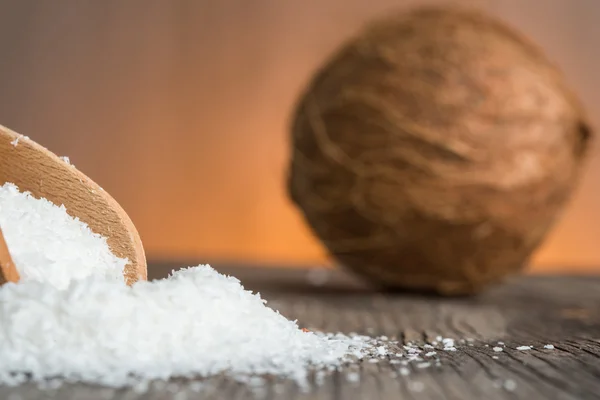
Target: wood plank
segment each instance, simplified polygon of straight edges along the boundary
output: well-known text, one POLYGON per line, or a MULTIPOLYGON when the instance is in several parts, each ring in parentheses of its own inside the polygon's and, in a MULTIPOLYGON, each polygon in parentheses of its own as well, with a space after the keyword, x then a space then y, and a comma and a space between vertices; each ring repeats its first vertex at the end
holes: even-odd
MULTIPOLYGON (((410 363, 410 375, 404 376, 401 371, 403 367, 387 360, 377 363, 362 362, 328 374, 312 375, 312 390, 306 393, 300 391, 293 383, 280 379, 270 380, 268 386, 253 388, 227 380, 226 376, 213 377, 200 383, 181 380, 153 385, 144 394, 128 389, 116 390, 76 384, 42 390, 30 384, 14 388, 0 387, 0 398, 11 400, 31 400, 45 398, 72 400, 101 399, 106 400, 279 399, 472 399, 600 399, 600 276, 532 276, 515 279, 476 297, 447 299, 399 293, 376 293, 341 271, 323 270, 315 274, 315 270, 266 268, 244 268, 217 264, 216 268, 221 272, 234 275, 242 280, 246 288, 260 292, 270 305, 289 318, 298 318, 300 325, 316 330, 390 336, 424 345, 439 336, 465 340, 457 343, 457 352, 436 351, 440 366, 421 369, 410 363), (500 341, 506 345, 503 352, 495 352, 492 348, 500 341), (520 351, 515 348, 522 345, 533 345, 533 350, 520 351), (350 381, 356 372, 359 377, 358 383, 350 381), (555 349, 544 349, 545 344, 553 344, 555 349)), ((149 277, 156 278, 165 277, 172 268, 168 265, 150 266, 149 277)))

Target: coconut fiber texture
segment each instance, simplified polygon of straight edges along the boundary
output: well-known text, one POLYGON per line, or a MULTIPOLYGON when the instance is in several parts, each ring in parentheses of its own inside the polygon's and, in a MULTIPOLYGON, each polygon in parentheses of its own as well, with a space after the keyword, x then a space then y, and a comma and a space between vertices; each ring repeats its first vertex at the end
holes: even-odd
POLYGON ((444 294, 471 294, 522 269, 553 225, 568 200, 578 178, 592 134, 580 103, 566 84, 562 74, 533 43, 502 22, 474 10, 451 8, 421 8, 372 22, 336 52, 316 74, 299 101, 292 124, 292 153, 288 181, 289 193, 312 229, 339 263, 386 287, 432 291, 444 294))

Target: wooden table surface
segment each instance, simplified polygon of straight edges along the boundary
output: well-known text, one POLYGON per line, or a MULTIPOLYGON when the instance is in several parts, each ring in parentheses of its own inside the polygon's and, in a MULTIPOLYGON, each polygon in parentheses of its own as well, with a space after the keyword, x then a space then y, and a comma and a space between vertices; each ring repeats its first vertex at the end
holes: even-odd
MULTIPOLYGON (((373 292, 354 281, 350 276, 338 271, 285 270, 274 268, 242 268, 217 264, 213 266, 221 272, 237 276, 248 289, 259 291, 272 307, 291 319, 298 319, 301 326, 329 332, 356 332, 374 336, 383 335, 423 344, 439 335, 457 339, 474 338, 473 346, 458 342, 456 352, 439 352, 440 367, 420 369, 410 365, 411 372, 407 377, 397 373, 399 365, 385 361, 373 364, 364 362, 352 367, 360 373, 360 380, 354 383, 347 380, 347 370, 337 371, 327 376, 308 393, 299 392, 294 384, 281 380, 271 382, 261 390, 251 389, 220 376, 206 380, 200 391, 191 382, 179 381, 151 388, 147 393, 137 393, 133 390, 116 390, 75 384, 42 390, 31 384, 15 388, 0 387, 0 400, 35 400, 49 398, 65 400, 139 400, 244 399, 248 398, 285 399, 529 399, 600 399, 600 276, 520 277, 474 298, 445 299, 403 294, 386 294, 373 292), (505 343, 505 350, 497 354, 491 349, 499 340, 505 343), (520 345, 534 345, 531 351, 515 350, 520 345), (543 349, 546 344, 555 345, 554 349, 543 349)), ((155 265, 149 269, 150 278, 165 277, 173 266, 155 265)))

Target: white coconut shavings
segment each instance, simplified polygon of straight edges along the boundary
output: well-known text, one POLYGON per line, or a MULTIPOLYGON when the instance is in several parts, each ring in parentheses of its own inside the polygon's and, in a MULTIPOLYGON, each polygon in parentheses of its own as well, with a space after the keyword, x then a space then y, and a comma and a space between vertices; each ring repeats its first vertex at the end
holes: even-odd
POLYGON ((132 377, 141 380, 164 379, 175 377, 211 376, 225 371, 233 377, 258 374, 270 374, 291 378, 301 384, 306 380, 308 367, 338 366, 357 349, 364 347, 364 342, 339 335, 323 335, 302 331, 296 324, 266 306, 260 296, 245 290, 237 279, 223 276, 207 265, 175 271, 169 278, 150 282, 138 282, 129 288, 125 283, 96 276, 72 281, 64 290, 34 280, 4 285, 0 290, 0 327, 0 380, 7 382, 14 371, 30 373, 33 382, 59 376, 69 381, 80 381, 118 387, 131 384, 132 377))
POLYGON ((457 349, 455 345, 455 340, 450 338, 443 338, 439 336, 435 339, 437 339, 437 341, 441 341, 444 347, 443 350, 446 351, 457 351, 457 349))
MULTIPOLYGON (((22 135, 18 135, 15 139, 10 142, 11 145, 15 147, 17 147, 21 139, 25 140, 29 140, 29 137, 27 136, 22 135)), ((4 129, 6 129, 5 127, 4 129)))
POLYGON ((0 227, 3 231, 6 242, 22 281, 36 280, 62 288, 66 287, 71 280, 84 278, 91 275, 108 277, 116 281, 123 281, 122 272, 127 260, 116 257, 111 253, 105 238, 93 233, 86 224, 69 216, 63 206, 57 206, 44 199, 37 199, 27 193, 21 193, 15 185, 8 183, 0 187, 0 227))
POLYGON ((507 379, 503 384, 504 389, 508 391, 513 391, 516 389, 517 385, 515 381, 510 379, 507 379))
POLYGON ((70 158, 66 156, 61 156, 63 157, 60 157, 64 162, 72 167, 75 167, 75 165, 71 163, 70 158))
POLYGON ((346 380, 349 382, 353 382, 353 383, 361 381, 360 380, 360 374, 356 372, 351 372, 346 375, 346 380))
MULTIPOLYGON (((116 387, 131 386, 136 393, 147 391, 152 384, 178 377, 189 378, 208 377, 224 373, 232 379, 258 389, 266 384, 265 375, 291 379, 307 390, 311 375, 316 386, 322 385, 331 373, 352 362, 346 376, 348 382, 360 382, 361 376, 354 366, 362 360, 365 368, 380 369, 379 362, 388 362, 392 369, 390 377, 408 377, 411 363, 417 375, 423 369, 442 366, 437 351, 459 352, 458 343, 473 346, 473 339, 455 339, 439 336, 429 343, 401 342, 387 336, 373 337, 356 334, 326 333, 307 331, 269 307, 259 295, 246 290, 237 278, 221 275, 208 265, 178 270, 165 279, 150 282, 140 281, 129 287, 124 283, 122 272, 126 261, 111 254, 105 239, 95 234, 83 223, 69 216, 64 208, 19 192, 13 184, 0 186, 0 222, 9 248, 22 278, 18 284, 9 283, 0 287, 0 384, 15 385, 28 381, 36 382, 43 388, 56 388, 64 382, 81 382, 116 387)), ((409 389, 418 393, 425 389, 423 382, 408 380, 409 389)), ((503 385, 506 390, 515 390, 516 382, 507 379, 503 385)), ((493 352, 502 352, 504 343, 499 341, 493 352)), ((519 346, 517 350, 529 350, 533 346, 519 346)), ((196 383, 199 392, 205 383, 196 383)))
POLYGON ((64 208, 20 192, 15 185, 6 184, 0 188, 0 223, 10 252, 21 275, 20 283, 0 286, 0 384, 17 384, 29 380, 47 385, 48 379, 58 377, 62 380, 87 382, 116 387, 132 385, 142 391, 149 380, 176 377, 209 376, 225 371, 239 381, 254 382, 256 375, 272 374, 292 378, 302 385, 310 368, 333 370, 345 362, 371 352, 383 353, 382 344, 371 338, 304 332, 298 326, 267 306, 260 296, 245 290, 237 279, 223 276, 208 266, 183 269, 172 274, 169 278, 152 282, 139 282, 130 287, 125 284, 122 273, 126 261, 115 257, 110 251, 104 238, 95 234, 83 223, 69 216, 64 208))

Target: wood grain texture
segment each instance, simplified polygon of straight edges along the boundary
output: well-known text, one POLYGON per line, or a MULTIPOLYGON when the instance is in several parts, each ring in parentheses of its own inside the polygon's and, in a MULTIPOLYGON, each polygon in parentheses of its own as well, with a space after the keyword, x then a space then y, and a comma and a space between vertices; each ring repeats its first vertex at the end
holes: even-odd
MULTIPOLYGON (((289 318, 298 318, 301 326, 320 330, 350 332, 397 337, 405 342, 423 343, 437 336, 474 339, 473 346, 459 343, 457 352, 439 352, 440 368, 412 369, 409 376, 401 376, 397 365, 386 362, 353 365, 325 376, 313 376, 314 389, 306 394, 289 382, 273 379, 261 390, 253 390, 220 376, 205 381, 200 389, 192 382, 180 380, 151 387, 148 393, 73 385, 43 391, 31 385, 16 388, 0 387, 0 398, 27 400, 50 398, 65 400, 101 399, 105 400, 282 399, 505 399, 600 399, 600 277, 524 277, 495 288, 475 298, 445 299, 405 294, 373 292, 341 272, 324 270, 314 277, 315 271, 268 268, 239 268, 216 264, 219 271, 239 277, 248 289, 259 291, 271 307, 279 310, 289 318), (350 370, 360 373, 360 382, 348 382, 347 377, 350 370), (507 347, 500 353, 493 352, 492 346, 502 340, 507 347), (534 349, 526 352, 515 350, 519 345, 533 345, 534 349), (544 344, 553 344, 556 349, 543 349, 544 344)), ((174 266, 164 265, 150 267, 149 278, 165 277, 174 266)))
POLYGON ((45 198, 57 205, 64 205, 70 215, 88 224, 92 231, 107 238, 108 245, 115 255, 129 260, 124 272, 126 281, 130 284, 147 276, 145 253, 138 232, 126 213, 114 199, 97 184, 70 164, 35 142, 7 128, 0 126, 0 185, 10 182, 16 185, 22 191, 27 191, 37 198, 45 198))

